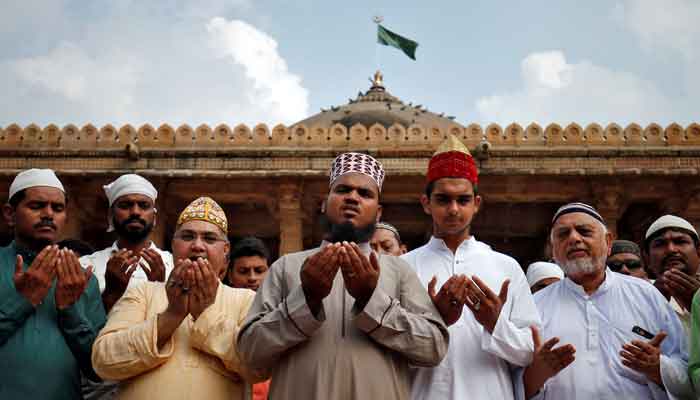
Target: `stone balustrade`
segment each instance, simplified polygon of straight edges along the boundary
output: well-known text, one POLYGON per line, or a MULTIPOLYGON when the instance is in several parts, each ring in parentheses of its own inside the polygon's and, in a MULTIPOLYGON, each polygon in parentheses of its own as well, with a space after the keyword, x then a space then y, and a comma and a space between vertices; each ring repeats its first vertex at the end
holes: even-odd
POLYGON ((700 147, 700 124, 692 123, 684 128, 676 122, 664 127, 654 123, 644 127, 634 123, 625 127, 612 123, 604 127, 595 123, 583 127, 575 123, 564 126, 553 124, 543 127, 535 123, 524 127, 514 123, 504 128, 497 124, 491 124, 485 127, 475 124, 463 127, 456 124, 444 130, 436 127, 391 125, 388 129, 378 123, 368 127, 358 124, 350 128, 337 124, 330 128, 295 125, 289 127, 279 124, 270 129, 265 123, 250 127, 242 124, 232 127, 223 123, 213 128, 204 124, 195 128, 185 125, 174 128, 166 123, 157 128, 147 124, 137 128, 127 124, 118 129, 109 124, 99 128, 89 123, 81 128, 71 124, 61 128, 53 124, 43 128, 33 124, 24 127, 14 124, 0 128, 0 152, 67 150, 72 151, 130 150, 129 145, 135 152, 152 150, 169 151, 191 150, 270 149, 285 149, 324 148, 341 150, 347 148, 398 151, 432 151, 449 133, 459 137, 471 149, 487 140, 492 147, 553 148, 632 148, 700 147))

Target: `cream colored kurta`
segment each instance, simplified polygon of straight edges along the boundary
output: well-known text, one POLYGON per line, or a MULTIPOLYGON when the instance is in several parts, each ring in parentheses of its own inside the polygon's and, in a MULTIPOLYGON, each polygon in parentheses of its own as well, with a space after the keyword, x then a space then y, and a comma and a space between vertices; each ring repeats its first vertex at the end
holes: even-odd
POLYGON ((242 367, 236 352, 236 336, 254 297, 254 292, 247 289, 234 289, 220 284, 215 302, 202 313, 195 322, 190 314, 161 349, 157 348, 157 315, 167 308, 168 302, 164 283, 147 282, 129 289, 111 310, 107 323, 100 333, 93 346, 92 361, 95 371, 104 379, 122 381, 117 398, 122 399, 191 399, 224 400, 243 399, 246 392, 251 392, 241 377, 251 382, 262 380, 265 376, 256 376, 242 367))
POLYGON ((448 344, 448 332, 441 318, 415 273, 405 261, 393 256, 378 256, 381 270, 377 287, 363 310, 354 309, 355 301, 345 289, 341 271, 336 275, 331 293, 325 298, 317 319, 311 312, 305 300, 300 281, 300 270, 305 259, 320 250, 315 249, 284 256, 273 265, 259 290, 238 339, 241 358, 254 368, 272 368, 270 399, 339 400, 368 399, 397 400, 410 398, 409 364, 432 367, 440 363, 446 352, 448 344))

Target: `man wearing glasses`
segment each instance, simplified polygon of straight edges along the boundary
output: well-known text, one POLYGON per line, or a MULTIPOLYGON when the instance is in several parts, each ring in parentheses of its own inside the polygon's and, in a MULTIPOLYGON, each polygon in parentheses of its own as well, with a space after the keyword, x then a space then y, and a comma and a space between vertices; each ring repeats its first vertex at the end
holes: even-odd
POLYGON ((227 238, 227 220, 223 209, 211 198, 201 197, 190 204, 179 217, 171 246, 177 263, 167 282, 148 282, 130 288, 113 307, 107 323, 94 343, 91 363, 102 378, 123 381, 117 397, 123 399, 165 398, 170 399, 243 399, 250 390, 250 383, 267 378, 252 373, 241 364, 237 354, 236 337, 254 297, 254 291, 225 286, 219 282, 226 270, 230 244, 227 238))
POLYGON ((607 265, 612 271, 646 280, 648 280, 648 277, 642 261, 640 248, 633 242, 626 240, 615 240, 612 245, 610 255, 607 259, 607 265))

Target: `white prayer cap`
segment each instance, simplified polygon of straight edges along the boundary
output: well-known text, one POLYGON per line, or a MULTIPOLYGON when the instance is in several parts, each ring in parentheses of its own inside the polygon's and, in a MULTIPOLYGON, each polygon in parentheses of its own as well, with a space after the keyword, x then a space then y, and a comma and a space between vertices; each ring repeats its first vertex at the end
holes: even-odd
POLYGON ((14 195, 23 190, 34 187, 50 187, 58 189, 65 193, 65 189, 53 170, 49 169, 28 169, 30 170, 25 170, 17 174, 10 186, 8 199, 11 199, 14 195))
POLYGON ((664 215, 651 224, 647 231, 645 235, 645 241, 651 237, 656 233, 662 230, 669 228, 679 228, 694 234, 696 241, 699 237, 696 230, 689 222, 684 219, 677 216, 671 215, 664 215))
POLYGON ((109 202, 110 208, 116 200, 124 195, 137 194, 147 196, 155 202, 157 197, 157 191, 153 185, 146 179, 136 174, 126 174, 121 176, 114 181, 107 185, 103 186, 104 190, 109 202))
POLYGON ((534 262, 528 266, 526 274, 526 278, 530 287, 532 287, 540 281, 547 278, 556 278, 563 279, 564 275, 563 270, 556 264, 548 262, 534 262))

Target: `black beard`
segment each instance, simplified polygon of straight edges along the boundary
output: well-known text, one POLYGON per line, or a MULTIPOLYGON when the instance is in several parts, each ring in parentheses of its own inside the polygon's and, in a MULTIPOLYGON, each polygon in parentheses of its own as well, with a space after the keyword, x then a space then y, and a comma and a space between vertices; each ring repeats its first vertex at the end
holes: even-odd
POLYGON ((374 234, 376 228, 374 223, 369 224, 361 227, 355 227, 350 221, 339 224, 331 223, 325 215, 321 215, 320 221, 324 231, 326 234, 326 240, 332 243, 347 241, 348 242, 361 243, 368 242, 374 234))
POLYGON ((120 238, 130 243, 134 244, 138 244, 142 242, 147 239, 153 229, 154 223, 145 223, 143 229, 136 231, 131 231, 127 229, 126 225, 131 222, 135 221, 146 222, 138 218, 130 218, 126 220, 120 225, 113 217, 112 222, 115 230, 120 238))

